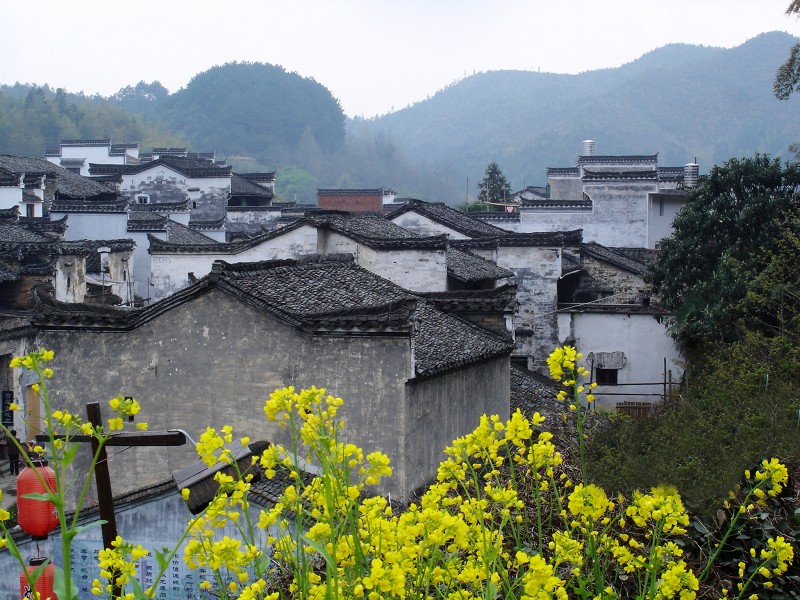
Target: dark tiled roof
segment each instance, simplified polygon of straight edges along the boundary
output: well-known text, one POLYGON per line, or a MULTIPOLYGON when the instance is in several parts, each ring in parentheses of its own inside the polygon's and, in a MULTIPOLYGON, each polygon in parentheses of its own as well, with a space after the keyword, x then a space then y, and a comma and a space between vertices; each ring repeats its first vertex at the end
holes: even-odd
POLYGON ((267 198, 273 198, 273 193, 263 187, 258 185, 235 173, 231 174, 231 187, 230 192, 231 196, 255 196, 267 198))
POLYGON ((54 201, 51 205, 50 212, 79 213, 128 213, 128 202, 123 198, 116 198, 112 201, 82 202, 72 200, 58 201, 54 201))
POLYGON ((87 199, 108 200, 115 198, 116 194, 106 186, 87 178, 71 172, 44 159, 7 155, 0 155, 0 168, 14 173, 41 174, 54 178, 56 183, 55 189, 57 198, 62 199, 76 199, 83 200, 87 199))
POLYGON ((146 211, 166 213, 170 213, 180 211, 189 211, 188 205, 189 197, 185 196, 177 200, 171 201, 153 201, 152 196, 150 202, 146 204, 141 204, 135 201, 135 197, 141 192, 131 191, 125 193, 132 200, 129 200, 129 208, 131 212, 138 211, 146 211))
POLYGON ((577 167, 567 167, 563 168, 559 167, 548 167, 546 171, 547 177, 555 176, 559 176, 578 177, 580 174, 580 169, 577 167))
POLYGON ((231 167, 220 167, 206 160, 196 160, 174 156, 162 156, 158 159, 136 165, 124 165, 93 163, 89 164, 90 174, 96 175, 135 174, 149 170, 156 166, 162 165, 172 169, 188 177, 228 177, 231 173, 231 167))
POLYGON ((191 229, 198 230, 206 230, 213 231, 220 230, 224 227, 226 219, 224 212, 220 216, 214 219, 203 220, 197 219, 190 219, 189 226, 191 229))
POLYGON ((446 313, 495 313, 511 311, 515 308, 517 287, 512 284, 507 284, 497 288, 486 290, 464 290, 441 292, 427 292, 418 294, 438 309, 446 313))
POLYGON ((308 218, 318 227, 330 229, 366 245, 378 249, 401 249, 406 248, 429 249, 446 249, 446 235, 422 237, 409 230, 399 226, 383 217, 374 215, 317 214, 308 218))
POLYGON ((163 215, 150 211, 135 211, 131 210, 127 223, 127 231, 164 231, 169 220, 168 215, 163 215))
MULTIPOLYGON (((3 311, 0 314, 0 340, 4 341, 12 339, 17 339, 34 334, 36 330, 31 326, 29 313, 18 311, 3 311)), ((0 267, 0 276, 4 270, 0 267)))
POLYGON ((152 150, 153 154, 173 155, 178 156, 185 156, 187 153, 187 147, 154 147, 152 150))
POLYGON ((175 243, 152 236, 148 236, 150 253, 170 254, 175 253, 185 254, 190 253, 207 253, 235 255, 249 249, 257 246, 265 241, 278 237, 294 230, 304 225, 315 225, 306 219, 294 221, 287 226, 242 240, 227 242, 215 242, 211 244, 185 244, 175 243))
POLYGON ((166 226, 168 237, 168 242, 174 244, 189 245, 202 245, 217 244, 217 241, 201 233, 174 221, 169 220, 166 226))
POLYGON ((424 303, 417 310, 418 330, 415 336, 416 371, 419 376, 427 376, 510 354, 513 348, 513 343, 502 339, 467 321, 454 316, 445 314, 424 303))
POLYGON ((249 181, 254 182, 274 182, 276 174, 273 170, 273 172, 264 172, 242 173, 238 173, 239 176, 249 181))
POLYGON ((511 370, 511 410, 520 409, 524 415, 530 417, 534 412, 538 412, 548 420, 544 424, 545 429, 561 423, 561 415, 564 410, 563 402, 557 400, 556 395, 560 389, 556 382, 544 376, 526 369, 521 369, 512 365, 511 370))
POLYGON ((318 317, 344 315, 377 314, 374 309, 379 309, 386 314, 408 314, 413 307, 415 296, 410 292, 355 265, 351 255, 330 255, 300 260, 268 261, 257 263, 230 264, 221 262, 215 263, 212 276, 222 284, 236 288, 266 304, 276 306, 300 322, 316 323, 318 317))
POLYGON ((35 232, 19 224, 3 223, 0 226, 0 242, 5 243, 50 243, 54 241, 54 237, 35 232))
POLYGON ((111 144, 109 151, 109 155, 116 156, 120 156, 126 154, 126 150, 131 149, 139 149, 139 142, 136 143, 131 143, 111 144))
POLYGON ((593 242, 589 242, 581 245, 581 250, 591 257, 606 262, 638 276, 644 276, 647 270, 646 265, 623 254, 616 252, 609 248, 593 242))
POLYGON ((593 202, 589 199, 574 200, 558 199, 522 199, 522 207, 527 208, 543 208, 551 210, 584 210, 591 211, 593 202))
POLYGON ((658 180, 658 173, 654 170, 620 171, 594 171, 584 170, 583 177, 583 181, 612 180, 641 180, 654 181, 658 180))
POLYGON ((59 143, 60 146, 111 146, 111 139, 63 139, 59 143))
POLYGON ((651 163, 657 163, 658 154, 657 153, 653 155, 581 155, 578 159, 580 163, 627 164, 634 163, 648 162, 651 163))
POLYGON ((504 278, 513 277, 514 273, 467 251, 463 251, 452 247, 448 247, 447 252, 447 268, 448 276, 463 282, 478 282, 488 280, 496 280, 504 278))
POLYGON ((506 211, 487 211, 483 212, 479 212, 471 213, 472 218, 485 222, 493 221, 494 222, 508 223, 519 222, 520 220, 520 215, 519 211, 508 212, 506 211))
POLYGON ((522 247, 527 246, 550 247, 561 247, 565 245, 576 245, 582 242, 582 229, 560 232, 514 233, 507 233, 503 236, 499 237, 468 240, 451 240, 450 245, 460 249, 483 248, 487 249, 501 247, 522 247))
POLYGON ((63 237, 67 228, 67 217, 65 216, 60 219, 54 220, 50 220, 44 217, 20 217, 18 221, 19 225, 33 231, 57 237, 63 237))
POLYGON ((49 298, 39 298, 33 320, 39 327, 53 329, 88 328, 105 331, 118 331, 132 329, 173 308, 216 287, 243 302, 311 334, 336 334, 377 332, 381 335, 414 336, 416 375, 428 376, 512 353, 513 344, 472 324, 437 310, 422 298, 354 264, 351 255, 334 255, 323 257, 253 263, 231 264, 220 261, 215 263, 211 274, 193 285, 144 309, 126 309, 115 307, 62 303, 49 298))
POLYGON ((562 253, 562 276, 578 271, 582 269, 580 258, 572 255, 566 252, 562 253))
POLYGON ((659 182, 660 181, 683 182, 684 178, 684 167, 658 167, 657 170, 659 182))
POLYGON ((506 232, 502 229, 478 220, 467 214, 441 203, 431 203, 420 200, 411 200, 385 217, 390 220, 407 212, 414 211, 454 230, 471 237, 497 236, 506 232))
POLYGON ((609 250, 643 264, 648 267, 654 263, 659 254, 658 250, 646 248, 613 247, 612 247, 610 247, 609 250))
POLYGON ((5 223, 9 222, 12 223, 17 223, 19 219, 19 205, 15 205, 9 208, 0 209, 0 222, 5 223))

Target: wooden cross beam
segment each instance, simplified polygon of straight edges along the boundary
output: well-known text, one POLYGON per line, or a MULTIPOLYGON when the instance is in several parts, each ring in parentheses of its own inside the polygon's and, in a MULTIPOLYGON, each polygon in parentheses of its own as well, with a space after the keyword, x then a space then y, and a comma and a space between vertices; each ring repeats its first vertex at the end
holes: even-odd
MULTIPOLYGON (((78 435, 70 437, 70 441, 82 443, 91 442, 93 454, 97 453, 98 457, 95 467, 95 477, 97 489, 100 518, 106 522, 101 527, 104 547, 110 550, 112 542, 117 538, 117 532, 107 457, 105 446, 152 447, 178 446, 186 444, 187 436, 183 431, 158 431, 124 432, 111 433, 104 445, 98 452, 99 442, 94 436, 78 435)), ((88 421, 95 429, 102 426, 102 419, 99 403, 86 403, 88 421)), ((37 435, 35 439, 39 442, 47 442, 51 439, 45 435, 37 435)), ((56 436, 56 439, 64 439, 64 436, 56 436)))

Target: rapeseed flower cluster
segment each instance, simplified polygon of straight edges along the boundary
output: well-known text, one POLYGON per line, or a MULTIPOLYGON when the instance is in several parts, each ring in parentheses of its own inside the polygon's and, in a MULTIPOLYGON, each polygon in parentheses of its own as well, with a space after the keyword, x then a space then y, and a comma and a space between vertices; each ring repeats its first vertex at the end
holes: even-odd
MULTIPOLYGON (((113 547, 100 550, 99 557, 100 577, 105 580, 105 584, 98 579, 94 579, 92 586, 92 594, 99 596, 106 595, 111 596, 117 590, 123 589, 136 575, 136 564, 150 552, 140 546, 125 542, 120 535, 110 543, 113 547)), ((132 591, 119 596, 123 600, 136 600, 136 596, 132 591)))
MULTIPOLYGON (((392 474, 389 458, 381 452, 368 452, 342 440, 341 400, 318 387, 297 391, 290 387, 275 391, 264 404, 265 416, 287 431, 287 445, 273 445, 254 460, 267 478, 288 477, 290 483, 273 507, 255 513, 249 503, 253 469, 240 470, 238 451, 250 441, 236 438, 231 426, 205 429, 196 448, 208 467, 220 467, 214 477, 219 489, 204 511, 190 520, 182 540, 184 561, 188 567, 209 569, 212 575, 198 586, 210 597, 245 600, 357 598, 410 598, 544 600, 634 598, 645 600, 693 600, 738 519, 754 503, 761 504, 783 491, 788 475, 785 466, 775 459, 762 462, 742 503, 744 510, 732 507, 731 528, 708 558, 707 567, 697 576, 684 554, 689 519, 678 491, 665 485, 614 500, 587 479, 584 467, 581 481, 573 483, 539 413, 527 417, 517 410, 506 422, 495 416, 483 416, 474 431, 457 439, 446 449, 435 481, 418 500, 399 511, 384 497, 370 495, 383 478, 392 474)), ((136 579, 136 564, 146 551, 119 538, 100 557, 101 576, 93 585, 94 594, 136 600, 154 597, 154 589, 142 590, 136 579)), ((778 535, 740 564, 740 599, 757 583, 768 589, 774 579, 784 575, 794 559, 792 541, 778 535)), ((581 442, 584 411, 593 400, 591 384, 581 383, 588 375, 574 347, 557 348, 548 361, 552 375, 563 383, 562 399, 570 403, 581 442)), ((53 430, 87 433, 105 439, 102 427, 95 431, 67 411, 49 413, 53 430)), ((139 413, 138 403, 118 396, 110 402, 118 417, 139 413)), ((49 376, 40 365, 53 356, 39 353, 25 359, 38 372, 44 393, 49 376)), ((159 553, 159 565, 168 565, 170 553, 159 553)), ((63 554, 69 557, 69 532, 63 554)), ((66 461, 66 448, 55 459, 66 461)), ((189 489, 180 492, 186 501, 189 489)))

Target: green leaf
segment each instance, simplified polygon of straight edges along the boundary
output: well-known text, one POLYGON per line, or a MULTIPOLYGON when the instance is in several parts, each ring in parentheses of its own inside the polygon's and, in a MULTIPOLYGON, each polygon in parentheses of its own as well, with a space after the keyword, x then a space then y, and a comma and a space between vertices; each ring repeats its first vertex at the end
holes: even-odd
POLYGON ((67 594, 66 585, 66 581, 63 569, 59 566, 55 566, 53 590, 54 594, 61 600, 77 600, 79 591, 76 582, 71 577, 70 582, 70 590, 67 594))
POLYGON ((169 563, 168 554, 169 556, 169 550, 165 548, 166 549, 160 550, 156 550, 155 555, 160 571, 165 571, 169 563))
POLYGON ((25 499, 30 499, 40 501, 51 501, 51 495, 47 494, 39 493, 29 493, 31 494, 26 494, 21 497, 25 499))
POLYGON ((327 564, 330 569, 336 569, 336 564, 333 558, 327 551, 323 546, 316 541, 309 538, 304 534, 302 534, 301 539, 310 546, 324 558, 327 564))

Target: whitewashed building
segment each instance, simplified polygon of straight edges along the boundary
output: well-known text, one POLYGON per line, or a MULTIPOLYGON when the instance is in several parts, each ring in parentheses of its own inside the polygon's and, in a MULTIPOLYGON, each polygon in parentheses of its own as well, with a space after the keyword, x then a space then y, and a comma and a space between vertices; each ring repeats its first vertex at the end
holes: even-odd
POLYGON ((511 212, 496 212, 476 213, 476 217, 513 232, 537 232, 582 229, 584 240, 608 246, 655 248, 658 241, 671 234, 673 220, 686 200, 686 190, 696 185, 698 168, 694 162, 681 167, 662 167, 658 165, 658 155, 595 155, 594 142, 586 140, 574 167, 548 168, 546 188, 529 187, 514 196, 519 206, 511 212))
POLYGON ((68 139, 59 141, 59 148, 45 151, 45 159, 73 173, 89 177, 89 163, 102 163, 124 165, 139 163, 139 142, 113 144, 111 139, 68 139))

